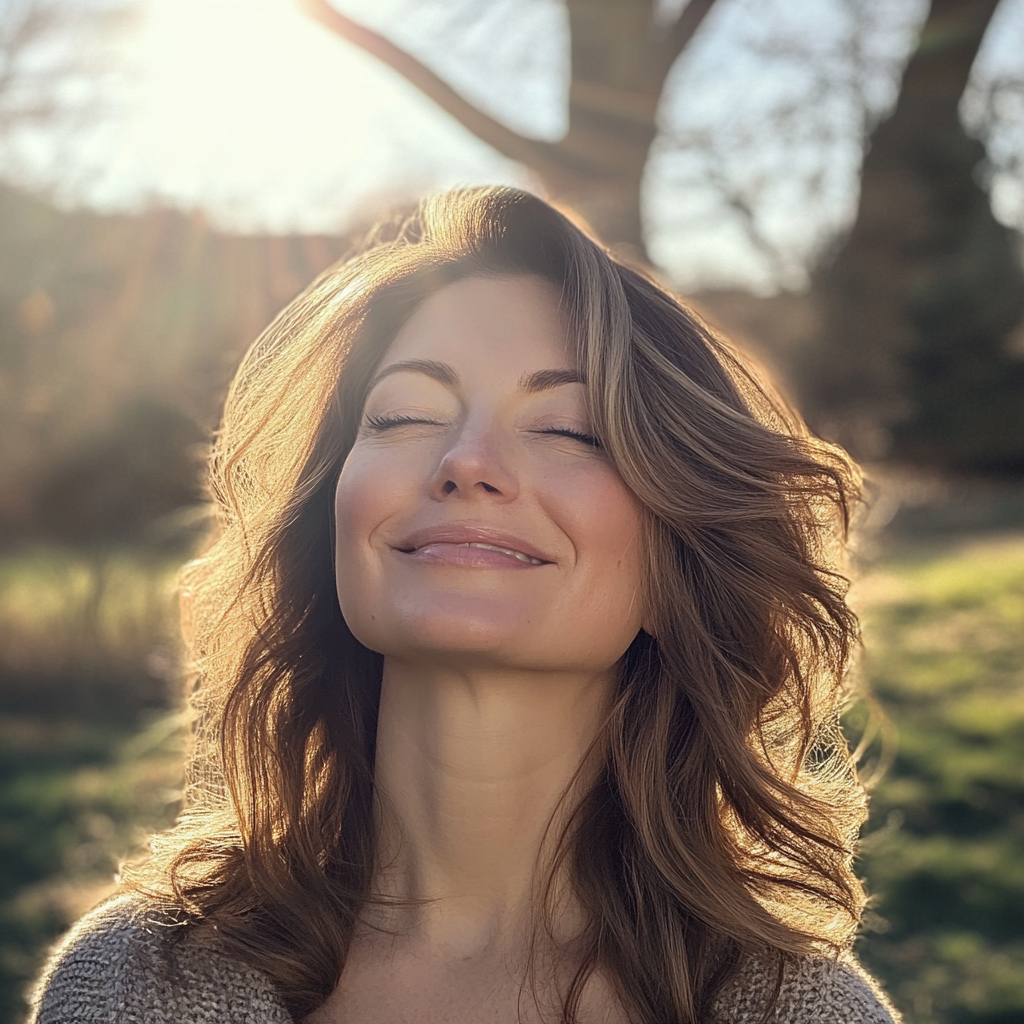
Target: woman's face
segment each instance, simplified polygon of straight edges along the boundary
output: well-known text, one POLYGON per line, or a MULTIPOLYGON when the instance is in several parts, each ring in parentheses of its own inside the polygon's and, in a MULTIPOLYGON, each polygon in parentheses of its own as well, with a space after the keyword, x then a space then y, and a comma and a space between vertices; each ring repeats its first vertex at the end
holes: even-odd
POLYGON ((537 277, 470 278, 443 288, 422 303, 394 340, 369 388, 358 438, 342 469, 336 490, 337 590, 344 617, 359 642, 389 657, 454 665, 550 671, 606 671, 618 661, 642 625, 639 560, 640 507, 591 436, 583 389, 570 353, 554 287, 537 277))

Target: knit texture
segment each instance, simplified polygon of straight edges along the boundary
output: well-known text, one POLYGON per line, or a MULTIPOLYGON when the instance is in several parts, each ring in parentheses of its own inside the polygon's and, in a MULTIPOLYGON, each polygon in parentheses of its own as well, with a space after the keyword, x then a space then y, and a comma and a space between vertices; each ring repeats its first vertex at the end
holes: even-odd
MULTIPOLYGON (((57 947, 34 993, 30 1024, 293 1024, 269 977, 145 916, 133 901, 123 898, 108 902, 81 920, 57 947)), ((874 983, 854 961, 805 958, 788 966, 770 1024, 898 1024, 899 1018, 874 983)), ((771 973, 752 961, 724 992, 717 1005, 717 1019, 728 1024, 757 1024, 762 1015, 764 995, 774 980, 771 973)))

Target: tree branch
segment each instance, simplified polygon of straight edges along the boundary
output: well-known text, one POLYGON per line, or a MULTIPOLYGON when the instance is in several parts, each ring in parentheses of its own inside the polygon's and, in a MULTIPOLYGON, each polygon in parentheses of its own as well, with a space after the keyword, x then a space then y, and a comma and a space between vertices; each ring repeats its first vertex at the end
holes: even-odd
POLYGON ((715 0, 690 0, 668 33, 668 47, 669 65, 679 56, 692 39, 702 24, 706 16, 714 5, 715 0))
POLYGON ((334 33, 373 56, 394 70, 472 133, 510 159, 524 163, 541 173, 564 168, 566 162, 553 144, 523 136, 485 113, 468 101, 415 57, 380 34, 354 21, 334 8, 327 0, 296 0, 300 9, 334 33))

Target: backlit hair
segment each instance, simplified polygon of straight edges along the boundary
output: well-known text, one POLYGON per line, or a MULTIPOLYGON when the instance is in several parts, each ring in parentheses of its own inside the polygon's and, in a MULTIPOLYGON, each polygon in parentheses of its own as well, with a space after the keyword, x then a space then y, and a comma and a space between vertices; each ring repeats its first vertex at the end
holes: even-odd
POLYGON ((491 188, 451 192, 428 201, 397 230, 324 275, 286 309, 251 348, 231 388, 210 468, 221 531, 210 551, 183 572, 188 637, 196 671, 196 733, 186 808, 176 828, 154 839, 154 856, 126 874, 126 885, 270 976, 297 1020, 312 1011, 335 989, 360 912, 374 897, 374 747, 383 659, 351 636, 337 604, 332 543, 332 502, 337 476, 356 435, 368 382, 398 330, 427 294, 473 276, 536 275, 555 284, 583 373, 593 430, 622 479, 643 506, 645 594, 651 634, 641 631, 622 660, 619 687, 601 738, 604 765, 570 816, 555 858, 587 917, 574 948, 580 968, 562 995, 564 1021, 574 1021, 584 983, 596 968, 608 975, 631 1019, 647 1024, 706 1022, 716 994, 749 955, 782 963, 790 955, 839 952, 852 940, 864 899, 850 860, 865 804, 836 716, 857 623, 846 603, 840 557, 858 477, 843 451, 808 435, 800 420, 696 316, 650 278, 620 262, 561 213, 521 190, 491 188))

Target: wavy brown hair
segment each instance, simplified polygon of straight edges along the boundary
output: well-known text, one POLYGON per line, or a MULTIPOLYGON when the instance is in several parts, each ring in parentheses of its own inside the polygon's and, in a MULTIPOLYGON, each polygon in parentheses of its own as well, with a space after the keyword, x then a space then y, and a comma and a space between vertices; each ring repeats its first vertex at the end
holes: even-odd
POLYGON ((842 451, 809 435, 799 420, 696 316, 645 274, 619 261, 565 216, 526 192, 502 188, 453 192, 436 198, 352 259, 328 271, 282 313, 250 350, 233 384, 212 458, 211 483, 219 514, 220 537, 182 576, 195 674, 196 733, 187 803, 177 827, 154 839, 152 858, 126 875, 126 885, 270 976, 296 1019, 314 1010, 336 987, 360 911, 375 897, 374 754, 382 659, 353 638, 338 608, 332 551, 332 497, 337 476, 356 435, 368 382, 398 329, 427 295, 453 281, 479 275, 536 275, 556 284, 585 379, 592 425, 613 465, 644 508, 645 587, 652 633, 640 632, 623 659, 618 690, 601 738, 605 761, 561 833, 554 870, 565 872, 588 921, 574 949, 578 970, 562 997, 562 1019, 573 1022, 586 979, 597 969, 610 977, 631 1019, 648 1024, 707 1024, 716 995, 749 955, 782 964, 789 955, 838 952, 850 942, 864 899, 850 862, 865 803, 836 716, 856 627, 839 561, 858 480, 842 451))

